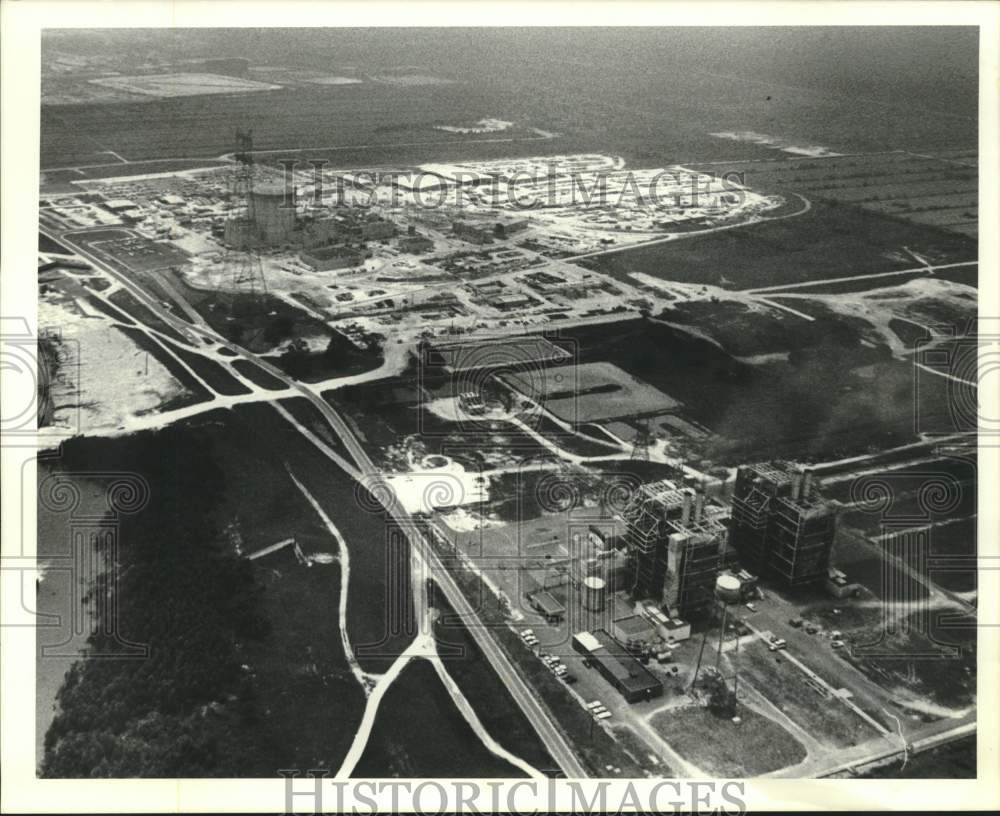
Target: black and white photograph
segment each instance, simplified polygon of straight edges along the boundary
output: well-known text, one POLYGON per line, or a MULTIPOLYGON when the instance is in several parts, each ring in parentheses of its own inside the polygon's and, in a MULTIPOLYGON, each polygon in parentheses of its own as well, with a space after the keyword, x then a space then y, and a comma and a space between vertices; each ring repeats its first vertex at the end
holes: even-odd
MULTIPOLYGON (((708 807, 679 780, 712 780, 711 807, 743 812, 749 782, 808 779, 967 783, 997 797, 995 694, 997 524, 980 472, 999 427, 983 407, 996 379, 1000 325, 979 293, 995 290, 996 238, 996 138, 983 140, 984 96, 996 95, 996 3, 958 3, 954 21, 847 24, 846 3, 816 24, 784 24, 780 14, 739 26, 706 12, 697 24, 578 24, 570 5, 544 25, 520 25, 521 3, 489 25, 459 25, 443 13, 416 23, 310 23, 308 13, 273 24, 127 24, 108 9, 87 25, 60 19, 58 2, 34 36, 39 62, 22 136, 37 130, 37 177, 21 238, 38 245, 2 275, 33 298, 32 312, 3 308, 4 389, 21 373, 30 378, 26 399, 4 412, 5 490, 25 515, 4 530, 5 592, 23 622, 5 627, 5 637, 27 638, 30 695, 16 713, 21 762, 38 785, 86 780, 268 780, 280 792, 250 808, 340 811, 331 781, 495 780, 493 809, 510 809, 512 779, 541 797, 574 780, 666 787, 627 806, 647 811, 708 807)), ((575 786, 567 810, 621 810, 622 799, 575 786)), ((408 807, 440 812, 445 794, 426 789, 408 807)))

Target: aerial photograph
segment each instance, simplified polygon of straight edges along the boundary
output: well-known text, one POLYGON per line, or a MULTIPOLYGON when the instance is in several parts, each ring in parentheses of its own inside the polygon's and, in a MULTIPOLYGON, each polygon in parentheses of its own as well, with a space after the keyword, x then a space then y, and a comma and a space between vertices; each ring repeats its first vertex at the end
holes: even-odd
POLYGON ((325 769, 339 779, 975 779, 977 775, 977 325, 979 270, 979 28, 974 26, 521 28, 59 28, 57 16, 42 33, 37 305, 38 310, 37 613, 56 623, 36 630, 34 762, 39 779, 276 778, 286 769, 325 769))

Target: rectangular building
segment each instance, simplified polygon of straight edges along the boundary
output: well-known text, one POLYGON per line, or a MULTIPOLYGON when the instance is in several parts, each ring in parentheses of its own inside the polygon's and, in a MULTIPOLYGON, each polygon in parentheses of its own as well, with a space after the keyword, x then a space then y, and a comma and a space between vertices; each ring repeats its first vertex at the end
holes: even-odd
POLYGON ((484 244, 492 243, 493 239, 491 232, 488 227, 481 226, 463 221, 455 221, 452 225, 452 229, 455 235, 471 243, 484 244))
POLYGON ((398 243, 398 247, 401 251, 413 254, 419 254, 433 250, 434 246, 434 242, 429 238, 423 235, 413 234, 400 239, 398 243))
POLYGON ((657 678, 626 650, 624 646, 601 628, 592 632, 579 632, 572 637, 572 645, 575 651, 585 656, 593 667, 630 703, 640 702, 662 696, 664 690, 662 682, 657 678))
POLYGON ((323 247, 300 252, 299 257, 301 261, 317 271, 326 271, 363 265, 365 256, 363 252, 352 248, 341 246, 333 247, 323 247))
POLYGON ((509 219, 498 221, 494 226, 494 234, 501 240, 509 237, 528 228, 530 222, 525 218, 520 219, 509 219))
POLYGON ((541 589, 528 595, 527 598, 532 608, 541 614, 550 622, 556 622, 562 619, 565 614, 565 607, 549 592, 545 589, 541 589))
POLYGON ((360 235, 363 240, 375 240, 391 238, 396 235, 396 226, 393 222, 386 220, 380 219, 378 220, 364 221, 360 223, 360 235))

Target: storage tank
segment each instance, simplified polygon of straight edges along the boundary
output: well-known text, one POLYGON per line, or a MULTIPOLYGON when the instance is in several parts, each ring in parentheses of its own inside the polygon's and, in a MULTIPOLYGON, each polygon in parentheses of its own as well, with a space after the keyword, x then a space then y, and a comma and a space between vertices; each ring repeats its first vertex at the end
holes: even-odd
POLYGON ((606 583, 602 578, 595 576, 589 576, 584 579, 583 584, 584 596, 583 600, 584 606, 587 610, 599 612, 604 611, 606 588, 606 583))
POLYGON ((741 582, 735 575, 720 575, 717 579, 715 592, 718 599, 727 604, 736 604, 740 602, 741 596, 741 582))

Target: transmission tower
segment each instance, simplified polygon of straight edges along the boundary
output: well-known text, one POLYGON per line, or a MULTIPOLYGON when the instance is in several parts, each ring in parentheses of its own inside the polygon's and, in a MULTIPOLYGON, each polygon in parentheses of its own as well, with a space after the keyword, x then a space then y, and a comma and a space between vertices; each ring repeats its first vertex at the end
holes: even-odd
POLYGON ((650 458, 649 449, 653 441, 653 437, 649 425, 648 418, 639 421, 637 431, 634 438, 631 459, 634 460, 649 461, 650 458))
POLYGON ((251 304, 261 305, 267 293, 267 287, 260 256, 254 198, 254 165, 252 131, 237 130, 236 137, 237 150, 234 154, 235 163, 232 186, 232 198, 234 213, 228 228, 232 230, 229 242, 230 247, 226 262, 226 270, 233 294, 249 294, 251 304))

